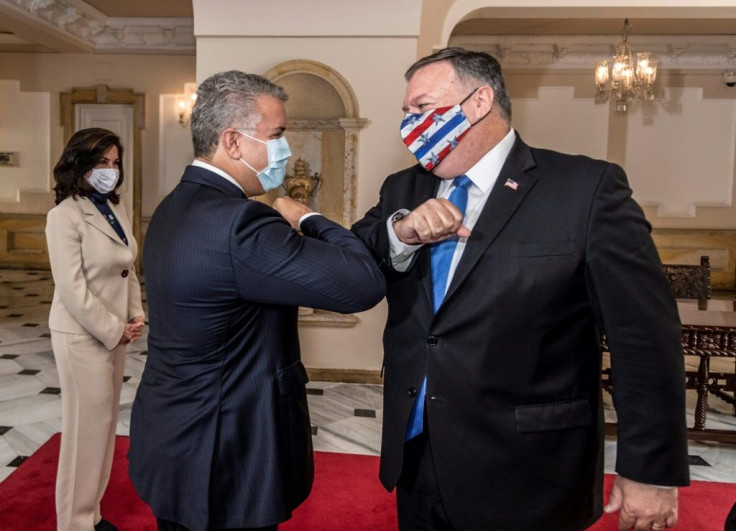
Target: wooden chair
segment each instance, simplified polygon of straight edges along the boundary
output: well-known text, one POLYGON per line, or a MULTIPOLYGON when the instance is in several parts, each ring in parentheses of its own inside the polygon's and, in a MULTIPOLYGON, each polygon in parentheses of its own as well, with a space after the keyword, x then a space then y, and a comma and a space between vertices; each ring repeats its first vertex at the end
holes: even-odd
POLYGON ((700 256, 700 265, 666 264, 663 265, 665 273, 668 278, 673 294, 676 299, 696 299, 698 302, 698 309, 703 310, 707 309, 707 302, 711 297, 711 270, 708 256, 700 256))
MULTIPOLYGON (((726 332, 718 328, 702 327, 702 330, 683 331, 683 345, 686 355, 694 355, 699 357, 698 370, 686 370, 685 389, 697 390, 698 398, 695 411, 693 428, 688 429, 688 438, 696 440, 716 440, 722 442, 736 443, 736 431, 705 429, 707 402, 707 397, 709 393, 734 406, 734 412, 736 416, 736 373, 729 371, 710 371, 711 356, 718 355, 719 343, 725 340, 723 336, 726 332)), ((711 282, 709 256, 701 256, 701 265, 663 264, 675 299, 691 299, 698 300, 698 310, 706 310, 711 294, 711 282)), ((602 370, 602 388, 610 393, 614 386, 610 368, 602 370)), ((605 335, 601 333, 601 349, 605 352, 609 350, 605 335)), ((606 434, 616 434, 616 425, 606 423, 606 434)))

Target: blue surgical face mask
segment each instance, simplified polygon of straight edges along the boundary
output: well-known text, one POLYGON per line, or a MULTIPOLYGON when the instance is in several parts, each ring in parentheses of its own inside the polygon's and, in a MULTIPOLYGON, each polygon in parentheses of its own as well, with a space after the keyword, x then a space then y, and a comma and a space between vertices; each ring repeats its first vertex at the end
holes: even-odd
POLYGON ((260 171, 252 167, 245 159, 239 158, 246 166, 256 173, 259 180, 265 192, 278 188, 284 181, 286 170, 286 166, 291 153, 288 143, 285 137, 264 141, 251 136, 245 133, 241 130, 237 130, 240 134, 258 142, 265 144, 267 148, 268 159, 268 163, 267 167, 260 171))

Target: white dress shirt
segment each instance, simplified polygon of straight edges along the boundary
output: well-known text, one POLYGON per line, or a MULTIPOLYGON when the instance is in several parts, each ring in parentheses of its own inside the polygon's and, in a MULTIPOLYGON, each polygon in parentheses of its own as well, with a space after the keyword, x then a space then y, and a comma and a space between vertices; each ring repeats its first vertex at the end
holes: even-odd
POLYGON ((199 159, 195 159, 191 165, 206 169, 210 171, 219 175, 239 188, 245 195, 245 192, 240 184, 231 176, 222 170, 210 164, 199 159))
MULTIPOLYGON (((465 174, 473 183, 468 190, 468 200, 463 225, 472 230, 479 217, 502 168, 515 141, 515 131, 511 128, 506 136, 474 165, 465 174)), ((394 269, 398 271, 405 271, 409 267, 413 254, 424 245, 409 245, 400 241, 396 234, 390 217, 387 223, 390 245, 390 255, 394 269)), ((446 286, 450 285, 453 275, 465 249, 467 238, 459 238, 452 260, 447 280, 446 286)), ((437 194, 437 198, 448 198, 454 185, 454 179, 444 179, 440 184, 437 194)))

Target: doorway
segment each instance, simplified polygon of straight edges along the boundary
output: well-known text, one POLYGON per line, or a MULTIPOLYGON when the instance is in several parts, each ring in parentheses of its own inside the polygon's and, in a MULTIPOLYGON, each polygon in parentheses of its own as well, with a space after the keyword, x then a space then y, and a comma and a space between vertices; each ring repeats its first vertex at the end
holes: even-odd
POLYGON ((75 109, 75 132, 83 129, 95 127, 106 129, 115 133, 120 137, 124 153, 122 162, 125 173, 125 178, 121 187, 118 192, 124 204, 129 219, 133 221, 133 182, 131 170, 134 166, 133 161, 132 106, 128 104, 76 104, 75 109))
MULTIPOLYGON (((123 162, 126 176, 121 195, 125 204, 126 210, 133 225, 133 234, 142 248, 141 231, 141 186, 142 180, 141 131, 145 126, 145 94, 136 93, 129 89, 113 89, 101 84, 95 87, 83 88, 74 88, 71 92, 61 93, 61 122, 64 129, 64 139, 65 145, 76 131, 89 127, 101 127, 112 131, 119 135, 125 150, 123 162)), ((140 253, 136 264, 140 269, 140 253)))

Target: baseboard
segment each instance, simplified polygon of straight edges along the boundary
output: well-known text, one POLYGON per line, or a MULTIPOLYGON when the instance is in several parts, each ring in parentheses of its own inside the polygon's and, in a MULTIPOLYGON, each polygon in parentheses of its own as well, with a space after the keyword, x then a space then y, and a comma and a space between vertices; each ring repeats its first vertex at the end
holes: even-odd
POLYGON ((384 384, 380 371, 364 370, 336 369, 320 369, 308 368, 307 371, 310 381, 319 381, 349 383, 384 384))

